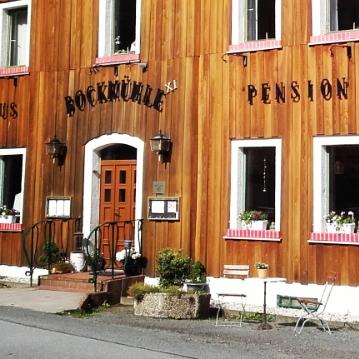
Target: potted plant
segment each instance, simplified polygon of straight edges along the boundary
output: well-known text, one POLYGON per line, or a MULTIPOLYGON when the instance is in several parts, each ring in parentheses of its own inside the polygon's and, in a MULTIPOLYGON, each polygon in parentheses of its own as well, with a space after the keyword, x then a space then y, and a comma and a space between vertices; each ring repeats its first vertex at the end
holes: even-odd
POLYGON ((165 249, 160 251, 156 259, 157 263, 157 269, 160 278, 159 281, 160 286, 164 287, 175 286, 182 286, 186 279, 189 278, 192 263, 191 258, 184 254, 180 251, 175 251, 171 249, 165 249))
POLYGON ((267 263, 261 262, 257 262, 255 265, 257 272, 259 278, 266 278, 269 266, 267 263))
POLYGON ((62 251, 60 249, 54 240, 50 239, 49 239, 45 241, 45 242, 42 249, 42 252, 39 258, 39 265, 42 267, 50 267, 55 263, 64 262, 66 258, 66 254, 62 251))
POLYGON ((242 213, 240 213, 238 217, 240 221, 239 225, 241 229, 262 230, 266 230, 268 225, 268 216, 266 212, 255 210, 247 210, 242 213))
POLYGON ((142 253, 137 252, 134 247, 132 247, 128 249, 124 249, 116 253, 116 260, 121 262, 125 273, 128 276, 138 275, 142 273, 143 268, 145 268, 147 263, 147 259, 140 254, 142 253))
POLYGON ((193 290, 199 290, 208 291, 207 278, 206 273, 206 269, 204 265, 201 261, 197 261, 191 265, 190 273, 188 278, 185 281, 186 289, 188 290, 192 289, 193 290))
POLYGON ((326 226, 325 231, 329 233, 353 233, 355 229, 355 221, 354 214, 351 210, 347 214, 343 211, 339 214, 338 214, 334 211, 332 211, 324 217, 325 222, 326 226))
POLYGON ((103 254, 98 252, 98 253, 94 254, 96 253, 89 254, 85 256, 85 263, 87 266, 87 270, 90 271, 96 271, 103 270, 105 265, 105 260, 103 254))
POLYGON ((17 211, 14 209, 7 208, 6 204, 2 206, 0 206, 0 223, 15 223, 16 221, 16 217, 17 211))

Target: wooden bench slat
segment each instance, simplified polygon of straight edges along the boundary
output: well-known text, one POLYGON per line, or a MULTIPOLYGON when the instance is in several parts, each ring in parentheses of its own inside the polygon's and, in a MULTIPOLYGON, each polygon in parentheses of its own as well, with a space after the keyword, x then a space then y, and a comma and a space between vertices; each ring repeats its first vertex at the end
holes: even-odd
POLYGON ((248 271, 242 270, 224 270, 223 273, 224 275, 228 274, 226 275, 231 275, 246 276, 248 275, 248 271))
POLYGON ((248 270, 249 272, 249 265, 224 265, 224 270, 228 269, 241 270, 248 270))
POLYGON ((230 264, 225 264, 223 267, 223 272, 224 276, 228 275, 242 277, 248 276, 249 272, 249 265, 245 265, 239 264, 240 265, 230 264))

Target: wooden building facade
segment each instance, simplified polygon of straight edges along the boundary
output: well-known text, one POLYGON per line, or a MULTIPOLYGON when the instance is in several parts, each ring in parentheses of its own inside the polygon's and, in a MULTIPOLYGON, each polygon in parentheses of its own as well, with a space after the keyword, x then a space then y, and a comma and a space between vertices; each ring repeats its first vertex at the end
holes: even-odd
POLYGON ((359 174, 359 95, 356 91, 356 80, 359 75, 359 19, 357 2, 336 0, 336 18, 332 11, 334 1, 286 0, 254 1, 226 0, 134 0, 131 6, 124 1, 96 0, 19 0, 0 2, 1 55, 0 80, 0 148, 3 204, 12 207, 16 194, 20 193, 20 219, 10 232, 4 225, 0 234, 0 264, 24 265, 21 247, 21 230, 45 217, 49 198, 71 198, 71 217, 82 217, 84 236, 114 209, 103 207, 101 202, 106 194, 106 178, 101 179, 107 168, 114 168, 120 179, 123 172, 132 182, 130 216, 143 219, 142 245, 144 254, 150 260, 145 273, 154 275, 154 259, 159 250, 166 247, 181 248, 193 257, 204 262, 210 275, 220 276, 222 264, 268 262, 271 276, 284 276, 290 281, 322 283, 329 271, 338 271, 340 284, 359 285, 359 234, 326 234, 323 216, 330 210, 353 211, 359 220, 359 193, 355 185, 359 174), (155 198, 179 199, 179 219, 157 221, 148 218, 148 199, 155 198), (271 224, 264 231, 251 232, 238 228, 238 215, 245 209, 259 209, 268 212, 271 224), (162 163, 151 150, 149 141, 160 130, 172 140, 170 159, 162 163), (46 145, 54 136, 66 144, 68 150, 62 164, 54 163, 46 152, 46 145), (122 15, 113 27, 111 20, 115 10, 122 15), (17 185, 9 190, 14 175, 17 185), (15 168, 7 166, 8 155, 15 168), (16 51, 11 44, 20 44, 16 51))

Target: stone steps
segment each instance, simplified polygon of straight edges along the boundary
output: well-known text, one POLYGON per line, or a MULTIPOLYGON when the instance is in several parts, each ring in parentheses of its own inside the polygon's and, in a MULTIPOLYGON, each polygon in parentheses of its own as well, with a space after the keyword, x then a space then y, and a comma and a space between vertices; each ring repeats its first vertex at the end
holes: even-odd
POLYGON ((71 292, 82 292, 88 294, 89 298, 101 297, 101 300, 105 300, 111 304, 121 303, 123 297, 126 297, 128 288, 131 284, 144 281, 144 275, 132 276, 128 277, 119 273, 113 277, 107 273, 104 275, 98 275, 97 280, 97 290, 95 291, 93 283, 88 282, 92 278, 92 274, 88 272, 81 272, 79 273, 51 274, 39 277, 38 288, 47 290, 71 292))

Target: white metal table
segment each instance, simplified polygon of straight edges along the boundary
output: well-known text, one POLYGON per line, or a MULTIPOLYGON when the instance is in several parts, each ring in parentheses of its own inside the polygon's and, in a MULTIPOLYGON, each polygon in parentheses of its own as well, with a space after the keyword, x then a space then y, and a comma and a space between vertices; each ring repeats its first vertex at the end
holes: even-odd
POLYGON ((263 309, 262 322, 259 326, 258 329, 265 330, 274 328, 267 322, 266 304, 267 288, 267 284, 268 282, 272 283, 279 282, 286 282, 286 278, 278 277, 268 277, 264 278, 256 277, 251 277, 244 280, 259 280, 257 281, 263 282, 264 291, 263 300, 263 309))

